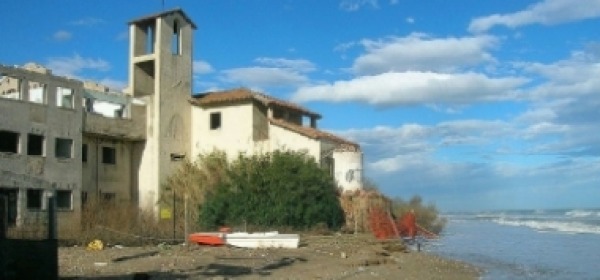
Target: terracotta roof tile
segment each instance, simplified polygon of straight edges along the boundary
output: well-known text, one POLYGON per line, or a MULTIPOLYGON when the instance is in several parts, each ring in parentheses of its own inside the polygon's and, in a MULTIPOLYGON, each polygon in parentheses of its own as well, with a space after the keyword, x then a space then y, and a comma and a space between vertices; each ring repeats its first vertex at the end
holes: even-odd
POLYGON ((267 106, 273 105, 286 108, 300 112, 314 117, 321 118, 320 114, 311 111, 294 103, 274 98, 264 94, 252 91, 246 88, 238 88, 229 90, 214 92, 208 92, 192 98, 191 103, 198 106, 219 105, 236 102, 240 102, 254 100, 259 102, 267 106))
POLYGON ((336 149, 340 149, 355 151, 359 150, 361 148, 358 144, 345 139, 330 133, 313 128, 294 124, 282 120, 269 118, 269 122, 272 124, 289 130, 311 138, 319 140, 322 139, 328 140, 336 143, 340 146, 336 149))

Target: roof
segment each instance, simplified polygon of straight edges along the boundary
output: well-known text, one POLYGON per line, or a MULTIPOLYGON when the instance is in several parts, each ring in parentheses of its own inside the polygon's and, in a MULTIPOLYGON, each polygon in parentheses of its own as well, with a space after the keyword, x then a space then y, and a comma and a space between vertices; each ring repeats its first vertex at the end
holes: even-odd
POLYGON ((214 92, 209 92, 197 95, 191 99, 191 103, 199 106, 220 105, 238 102, 249 101, 256 101, 268 106, 274 105, 277 106, 282 107, 303 113, 310 116, 321 118, 320 114, 311 111, 294 103, 274 98, 264 94, 252 91, 246 88, 238 88, 236 89, 214 92))
POLYGON ((359 146, 358 144, 345 139, 330 133, 313 128, 312 127, 302 126, 290 123, 283 120, 270 118, 269 121, 272 124, 286 129, 308 137, 313 139, 322 140, 320 139, 327 140, 336 143, 342 148, 354 151, 359 150, 359 146))
POLYGON ((187 15, 181 8, 175 8, 173 9, 164 11, 154 14, 149 15, 134 19, 128 22, 131 24, 147 21, 155 18, 162 17, 176 13, 178 13, 191 25, 193 29, 197 29, 197 27, 193 21, 187 15))

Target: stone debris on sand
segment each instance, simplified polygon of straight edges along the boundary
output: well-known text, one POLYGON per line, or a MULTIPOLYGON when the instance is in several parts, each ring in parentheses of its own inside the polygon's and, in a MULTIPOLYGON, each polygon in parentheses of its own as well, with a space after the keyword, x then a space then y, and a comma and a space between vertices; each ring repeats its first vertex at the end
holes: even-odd
POLYGON ((139 247, 106 248, 101 251, 88 251, 80 247, 65 247, 59 249, 59 270, 61 278, 73 279, 94 277, 116 279, 310 279, 361 279, 366 278, 389 279, 478 279, 480 272, 470 265, 421 252, 409 252, 400 241, 391 241, 381 242, 366 234, 352 235, 301 236, 301 247, 294 249, 275 248, 253 249, 226 247, 204 247, 195 245, 163 247, 159 248, 155 246, 139 247), (99 262, 107 265, 97 266, 99 262))

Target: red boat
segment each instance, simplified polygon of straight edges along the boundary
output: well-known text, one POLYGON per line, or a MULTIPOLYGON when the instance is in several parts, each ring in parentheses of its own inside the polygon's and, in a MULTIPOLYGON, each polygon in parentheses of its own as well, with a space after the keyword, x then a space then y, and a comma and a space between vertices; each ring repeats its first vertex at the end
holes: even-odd
POLYGON ((193 233, 188 236, 188 240, 191 242, 196 243, 200 245, 219 246, 225 245, 225 241, 222 233, 193 233))

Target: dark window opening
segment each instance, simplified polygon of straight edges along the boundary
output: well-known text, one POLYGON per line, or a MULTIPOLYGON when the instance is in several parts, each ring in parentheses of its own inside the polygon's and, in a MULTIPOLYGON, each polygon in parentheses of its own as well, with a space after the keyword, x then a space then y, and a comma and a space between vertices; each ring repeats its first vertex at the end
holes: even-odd
POLYGON ((56 205, 57 209, 69 209, 69 211, 72 207, 72 191, 68 190, 57 190, 56 193, 56 205))
POLYGON ((73 141, 72 139, 56 138, 55 147, 55 157, 58 158, 72 158, 72 149, 73 141))
POLYGON ((44 154, 44 136, 40 135, 30 134, 28 134, 27 155, 39 156, 43 156, 44 154))
POLYGON ((116 164, 116 149, 112 147, 102 147, 102 163, 107 164, 116 164))
POLYGON ((219 112, 215 112, 217 113, 211 113, 210 116, 210 128, 211 130, 215 130, 221 128, 221 113, 219 112))
POLYGON ((172 54, 176 55, 180 55, 181 53, 181 32, 180 27, 178 21, 174 21, 173 28, 173 32, 171 40, 171 48, 172 54))
POLYGON ((83 144, 82 147, 82 162, 87 162, 88 151, 88 147, 87 144, 83 144))
POLYGON ((0 131, 0 152, 13 153, 18 153, 19 139, 19 134, 14 132, 8 131, 0 131))
POLYGON ((42 199, 43 191, 40 189, 28 189, 26 195, 27 193, 27 208, 30 209, 42 209, 42 199))
POLYGON ((15 226, 17 218, 17 209, 18 193, 19 193, 18 189, 8 188, 4 188, 0 187, 0 199, 4 203, 5 207, 0 207, 0 216, 7 218, 7 222, 8 226, 15 226))

